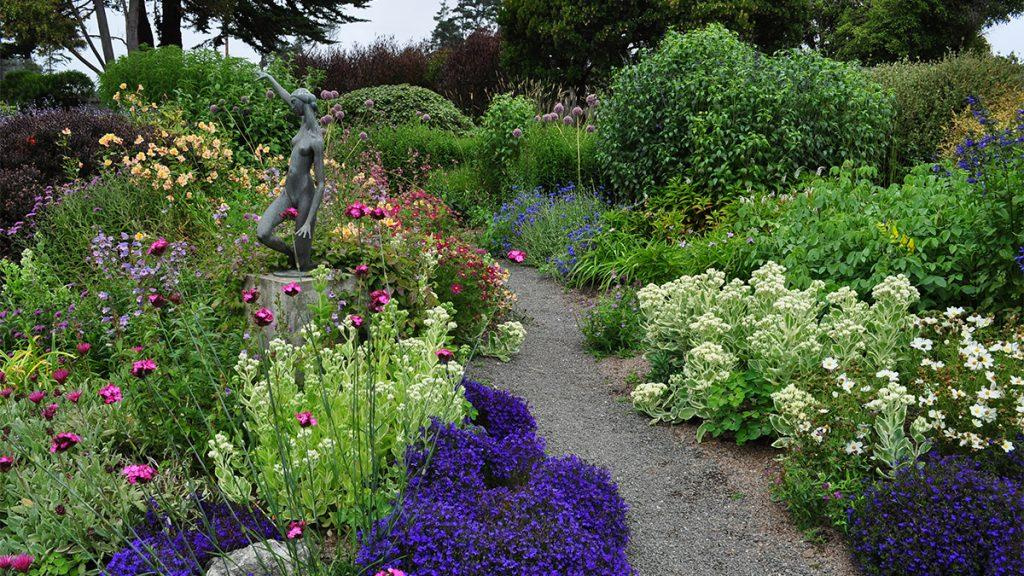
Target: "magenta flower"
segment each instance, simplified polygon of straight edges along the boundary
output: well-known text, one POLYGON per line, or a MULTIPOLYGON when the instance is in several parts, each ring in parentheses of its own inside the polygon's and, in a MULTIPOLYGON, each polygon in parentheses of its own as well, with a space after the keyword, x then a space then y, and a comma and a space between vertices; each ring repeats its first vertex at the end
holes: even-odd
POLYGON ((134 464, 126 466, 122 469, 122 473, 126 478, 128 483, 133 485, 138 484, 144 484, 153 480, 157 474, 157 470, 151 466, 145 465, 134 464))
POLYGON ((8 387, 1 390, 0 391, 0 397, 5 398, 5 399, 10 397, 13 393, 14 392, 12 388, 8 387))
POLYGON ((376 220, 382 220, 387 217, 387 211, 382 207, 378 206, 373 208, 369 211, 369 215, 376 220))
POLYGON ((131 370, 132 375, 138 378, 143 378, 156 371, 157 365, 153 359, 143 359, 133 363, 131 370))
POLYGON ((450 287, 450 291, 453 295, 457 295, 459 294, 463 291, 463 287, 458 283, 453 283, 450 287))
POLYGON ((147 254, 155 256, 159 256, 163 254, 169 246, 169 242, 165 239, 161 237, 156 240, 151 244, 147 250, 147 254))
POLYGON ((156 308, 161 308, 168 302, 161 294, 157 293, 155 294, 150 294, 146 297, 152 307, 156 308))
POLYGON ((46 394, 44 391, 39 390, 31 392, 28 396, 28 398, 32 403, 38 404, 45 398, 46 394))
POLYGON ((122 401, 122 390, 117 386, 109 382, 108 385, 102 388, 98 391, 98 395, 102 398, 106 405, 113 404, 122 401))
POLYGON ((401 570, 394 568, 389 568, 379 572, 374 576, 407 576, 406 573, 401 570))
POLYGON ((91 349, 92 345, 86 342, 82 342, 77 345, 76 349, 79 355, 79 356, 83 356, 89 353, 91 349))
POLYGON ((58 410, 59 406, 55 403, 51 403, 42 410, 41 415, 43 419, 48 421, 52 421, 58 410))
POLYGON ((68 378, 70 374, 68 370, 62 368, 54 371, 51 376, 58 384, 63 385, 68 378))
POLYGON ((77 404, 82 394, 82 390, 76 390, 67 394, 67 399, 74 404, 77 404))
POLYGON ((352 323, 354 327, 358 328, 362 326, 364 322, 364 318, 358 315, 353 314, 348 317, 348 320, 352 323))
POLYGON ((10 567, 17 572, 27 573, 30 569, 35 559, 33 556, 26 554, 19 554, 13 558, 10 567))
POLYGON ((62 432, 53 436, 50 451, 52 453, 64 452, 81 442, 81 438, 76 434, 68 432, 62 432))
POLYGON ((268 308, 262 307, 254 313, 254 320, 257 325, 263 327, 267 326, 274 322, 274 315, 268 308))
POLYGON ((436 353, 438 360, 443 364, 447 364, 453 360, 454 360, 454 353, 450 350, 446 348, 440 348, 436 353))
POLYGON ((354 275, 358 277, 364 277, 369 274, 369 267, 364 264, 358 264, 353 270, 354 275))
POLYGON ((298 210, 294 207, 290 207, 286 209, 281 213, 282 219, 287 220, 293 220, 297 219, 298 215, 299 215, 298 210))
POLYGON ((10 570, 15 556, 9 555, 0 555, 0 571, 5 570, 10 570))
POLYGON ((293 297, 301 293, 302 289, 300 285, 296 282, 292 282, 287 284, 282 287, 282 292, 288 296, 293 297))
POLYGON ((368 208, 360 202, 355 202, 348 207, 345 211, 345 214, 351 218, 356 219, 361 218, 367 214, 368 208))
POLYGON ((307 412, 299 412, 294 415, 296 419, 299 423, 300 427, 307 428, 316 426, 318 422, 311 412, 305 411, 307 412))
POLYGON ((306 521, 292 521, 289 525, 286 535, 288 539, 294 539, 301 538, 303 534, 304 529, 306 526, 306 521))
POLYGON ((379 312, 383 310, 386 305, 390 302, 390 295, 384 290, 376 290, 370 293, 370 300, 369 309, 373 312, 379 312))
POLYGON ((4 455, 0 457, 0 472, 8 472, 13 468, 14 464, 14 458, 4 455))
POLYGON ((145 349, 142 345, 139 345, 131 347, 131 350, 135 353, 140 353, 145 349))
POLYGON ((519 250, 512 250, 507 253, 508 259, 517 263, 523 263, 526 257, 526 252, 519 250))
POLYGON ((242 301, 248 304, 256 302, 260 295, 259 291, 256 289, 243 289, 242 292, 242 301))

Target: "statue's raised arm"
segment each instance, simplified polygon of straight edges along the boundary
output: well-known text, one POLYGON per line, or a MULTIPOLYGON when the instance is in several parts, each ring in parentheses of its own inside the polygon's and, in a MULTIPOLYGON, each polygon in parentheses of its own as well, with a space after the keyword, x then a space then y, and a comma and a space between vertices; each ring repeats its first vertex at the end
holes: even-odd
POLYGON ((290 105, 293 105, 291 94, 282 87, 275 78, 268 73, 260 69, 257 73, 257 77, 261 79, 266 79, 270 82, 275 93, 290 105))

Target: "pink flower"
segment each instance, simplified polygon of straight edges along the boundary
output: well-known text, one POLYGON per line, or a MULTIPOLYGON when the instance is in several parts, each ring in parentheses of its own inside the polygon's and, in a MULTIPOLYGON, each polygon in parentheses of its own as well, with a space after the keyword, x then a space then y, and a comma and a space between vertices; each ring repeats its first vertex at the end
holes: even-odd
POLYGON ((46 394, 44 391, 37 390, 32 392, 28 395, 28 399, 33 403, 38 404, 45 398, 46 394))
POLYGON ((353 314, 348 317, 348 320, 352 323, 354 327, 358 328, 362 326, 364 322, 364 319, 358 315, 353 314))
POLYGON ((64 369, 58 369, 53 372, 51 376, 58 384, 63 385, 66 381, 70 374, 68 370, 64 369))
POLYGON ((370 293, 370 300, 369 309, 373 312, 379 312, 383 310, 386 305, 390 302, 390 295, 384 290, 376 290, 370 293))
POLYGON ((143 359, 133 363, 131 370, 132 375, 138 378, 143 378, 156 371, 157 365, 153 359, 143 359))
POLYGON ((64 452, 81 442, 81 438, 76 434, 68 432, 64 432, 53 435, 50 451, 52 453, 64 452))
POLYGON ((152 481, 157 474, 157 470, 150 466, 142 464, 134 464, 123 467, 122 473, 126 478, 128 483, 133 485, 138 484, 144 484, 152 481))
POLYGON ((165 239, 161 237, 154 241, 147 250, 147 254, 156 256, 160 256, 165 252, 169 245, 169 242, 165 239))
POLYGON ((458 283, 454 283, 450 286, 450 290, 453 295, 457 295, 461 293, 463 291, 463 287, 458 283))
POLYGON ((242 302, 249 304, 256 302, 260 295, 259 291, 256 289, 243 289, 242 292, 242 302))
POLYGON ((10 570, 15 556, 9 555, 0 555, 0 570, 10 570))
POLYGON ((274 322, 274 316, 270 309, 263 307, 254 313, 254 320, 257 325, 263 327, 267 326, 274 322))
POLYGON ((121 389, 112 383, 107 383, 109 384, 98 391, 99 396, 103 399, 105 404, 113 404, 121 401, 123 397, 121 389))
POLYGON ((89 353, 91 349, 92 345, 86 342, 80 342, 76 348, 79 356, 83 356, 89 353))
POLYGON ((526 257, 526 253, 520 250, 512 250, 507 253, 507 258, 512 261, 519 263, 522 263, 526 257))
POLYGON ((522 129, 519 128, 515 128, 512 132, 512 136, 517 139, 522 137, 523 133, 522 129))
POLYGON ((369 269, 368 265, 362 264, 358 264, 353 270, 354 275, 358 277, 364 277, 369 274, 369 269))
POLYGON ((345 211, 346 215, 354 219, 358 219, 364 217, 368 212, 368 208, 360 202, 355 202, 348 207, 345 211))
POLYGON ((292 297, 297 295, 302 292, 302 288, 297 282, 292 282, 287 284, 282 287, 282 292, 287 295, 292 297))
POLYGON ((378 220, 383 220, 387 215, 387 211, 382 207, 378 206, 370 210, 369 214, 373 219, 378 220))
POLYGON ((295 418, 299 423, 300 427, 305 428, 316 426, 318 422, 316 418, 310 412, 306 411, 307 412, 301 412, 295 413, 295 418))
POLYGON ((292 521, 289 525, 286 535, 288 539, 294 539, 301 538, 303 534, 304 529, 306 526, 306 521, 292 521))
POLYGON ((436 353, 437 358, 442 364, 446 364, 454 360, 454 353, 450 350, 446 348, 440 348, 436 353))
POLYGON ((0 457, 0 472, 6 472, 10 471, 13 467, 14 463, 14 458, 4 455, 0 457))
POLYGON ((282 219, 287 220, 294 220, 298 218, 299 214, 298 209, 294 207, 290 207, 285 209, 281 214, 282 219))
POLYGON ((12 559, 11 565, 11 569, 17 572, 27 573, 30 569, 35 559, 33 556, 26 554, 19 554, 12 559))
POLYGON ((55 403, 51 403, 45 407, 42 411, 41 415, 44 420, 51 421, 57 413, 59 406, 55 403))
POLYGON ((405 572, 395 568, 389 568, 379 572, 374 576, 407 576, 405 572))
POLYGON ((136 346, 131 347, 131 350, 136 353, 141 353, 144 349, 144 347, 140 345, 136 346))
POLYGON ((155 308, 161 308, 168 302, 162 295, 158 294, 148 294, 147 298, 150 304, 155 308))
POLYGON ((76 390, 67 394, 67 399, 74 404, 77 404, 82 394, 82 390, 76 390))

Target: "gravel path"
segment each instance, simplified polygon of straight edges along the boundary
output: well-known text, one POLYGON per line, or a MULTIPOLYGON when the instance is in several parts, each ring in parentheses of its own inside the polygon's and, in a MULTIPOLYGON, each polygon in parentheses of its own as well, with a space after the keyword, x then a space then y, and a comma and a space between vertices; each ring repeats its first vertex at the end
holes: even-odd
MULTIPOLYGON (((551 454, 574 454, 610 470, 630 508, 631 542, 629 556, 638 576, 714 576, 839 575, 856 574, 841 547, 817 548, 802 541, 801 535, 790 526, 779 506, 768 501, 765 474, 751 473, 750 458, 713 447, 713 441, 698 445, 684 438, 692 436, 692 427, 652 427, 613 391, 623 384, 608 381, 598 363, 583 350, 577 324, 578 310, 573 300, 558 284, 543 278, 533 269, 513 266, 509 284, 518 296, 528 335, 520 354, 506 365, 486 359, 475 361, 469 370, 470 376, 508 390, 527 399, 551 454)), ((753 457, 764 467, 771 456, 762 453, 753 457)))

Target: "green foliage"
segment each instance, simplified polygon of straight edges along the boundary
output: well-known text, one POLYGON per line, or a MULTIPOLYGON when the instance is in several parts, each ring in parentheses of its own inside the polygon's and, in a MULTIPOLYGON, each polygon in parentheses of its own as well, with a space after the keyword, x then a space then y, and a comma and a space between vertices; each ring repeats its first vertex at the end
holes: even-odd
POLYGON ((783 461, 781 479, 772 487, 773 496, 784 503, 794 523, 800 530, 813 530, 822 526, 830 526, 845 529, 847 522, 847 511, 851 504, 850 498, 859 498, 868 484, 867 479, 856 458, 842 453, 842 447, 829 443, 830 452, 816 451, 812 454, 794 451, 783 461))
POLYGON ((493 189, 500 189, 506 187, 514 177, 511 171, 514 163, 522 147, 522 138, 514 135, 516 130, 525 131, 534 118, 536 111, 534 103, 522 96, 516 96, 509 93, 496 96, 492 101, 482 119, 478 135, 479 145, 478 150, 481 169, 484 181, 493 189))
MULTIPOLYGON (((100 98, 108 106, 124 105, 127 94, 142 86, 141 97, 145 102, 170 103, 177 107, 190 122, 212 121, 227 132, 237 153, 246 156, 254 154, 256 146, 263 144, 274 154, 287 154, 296 121, 289 107, 278 99, 265 97, 269 86, 257 79, 258 66, 242 58, 226 58, 211 50, 192 50, 183 52, 180 48, 172 45, 149 50, 140 50, 121 57, 109 65, 100 78, 100 98)), ((269 68, 270 73, 289 91, 299 87, 299 83, 281 60, 274 60, 269 68)))
POLYGON ((598 0, 583 2, 568 0, 504 0, 498 15, 498 22, 504 38, 503 62, 510 71, 518 75, 571 86, 582 92, 587 87, 600 83, 612 68, 620 65, 629 58, 631 50, 656 43, 668 25, 668 8, 665 2, 624 2, 616 0, 598 0))
POLYGON ((475 227, 483 226, 490 219, 491 213, 500 203, 500 197, 484 184, 478 171, 475 166, 465 164, 455 168, 432 171, 425 185, 426 190, 442 199, 465 218, 465 223, 475 227))
POLYGON ((524 189, 539 186, 554 188, 572 183, 582 187, 597 188, 601 182, 601 172, 594 153, 596 137, 594 133, 588 132, 584 126, 566 126, 560 123, 541 123, 532 121, 525 127, 518 157, 513 164, 511 178, 524 189))
POLYGON ((66 108, 80 106, 89 102, 94 97, 94 85, 86 74, 76 71, 67 71, 45 74, 27 70, 16 70, 6 74, 0 84, 0 100, 27 107, 41 108, 54 107, 66 108))
POLYGON ((606 169, 617 196, 636 199, 679 176, 708 193, 713 206, 721 206, 745 191, 785 190, 803 171, 836 165, 853 158, 868 164, 880 164, 884 156, 892 112, 891 100, 858 67, 833 61, 812 52, 792 51, 766 57, 719 25, 686 34, 670 33, 657 50, 646 54, 639 63, 616 73, 611 96, 602 102, 597 159, 606 169))
POLYGON ((808 0, 668 0, 668 4, 673 7, 673 20, 688 29, 718 23, 739 34, 744 41, 754 44, 767 53, 782 49, 799 47, 803 42, 805 33, 812 20, 812 2, 808 0))
POLYGON ((394 126, 383 126, 373 131, 371 139, 360 147, 364 149, 370 149, 380 152, 380 161, 383 167, 389 170, 400 169, 416 171, 417 167, 427 164, 435 169, 440 168, 456 167, 474 160, 476 140, 466 135, 430 127, 418 121, 394 126))
POLYGON ((972 95, 987 103, 997 101, 1011 91, 1024 89, 1024 67, 1014 59, 970 52, 958 55, 948 55, 936 62, 901 62, 870 68, 870 76, 895 96, 895 109, 894 142, 889 163, 895 175, 916 164, 933 161, 955 114, 965 109, 965 100, 972 95))
POLYGON ((427 88, 403 84, 370 87, 352 91, 342 95, 339 103, 346 115, 346 121, 361 127, 374 127, 421 122, 431 127, 459 133, 463 133, 473 127, 472 121, 456 108, 455 104, 427 88), (372 106, 366 105, 372 100, 372 106))
POLYGON ((586 312, 580 327, 587 350, 599 357, 611 355, 630 356, 639 348, 643 337, 642 327, 640 321, 639 306, 635 289, 628 287, 619 287, 613 292, 602 295, 594 306, 586 312))

